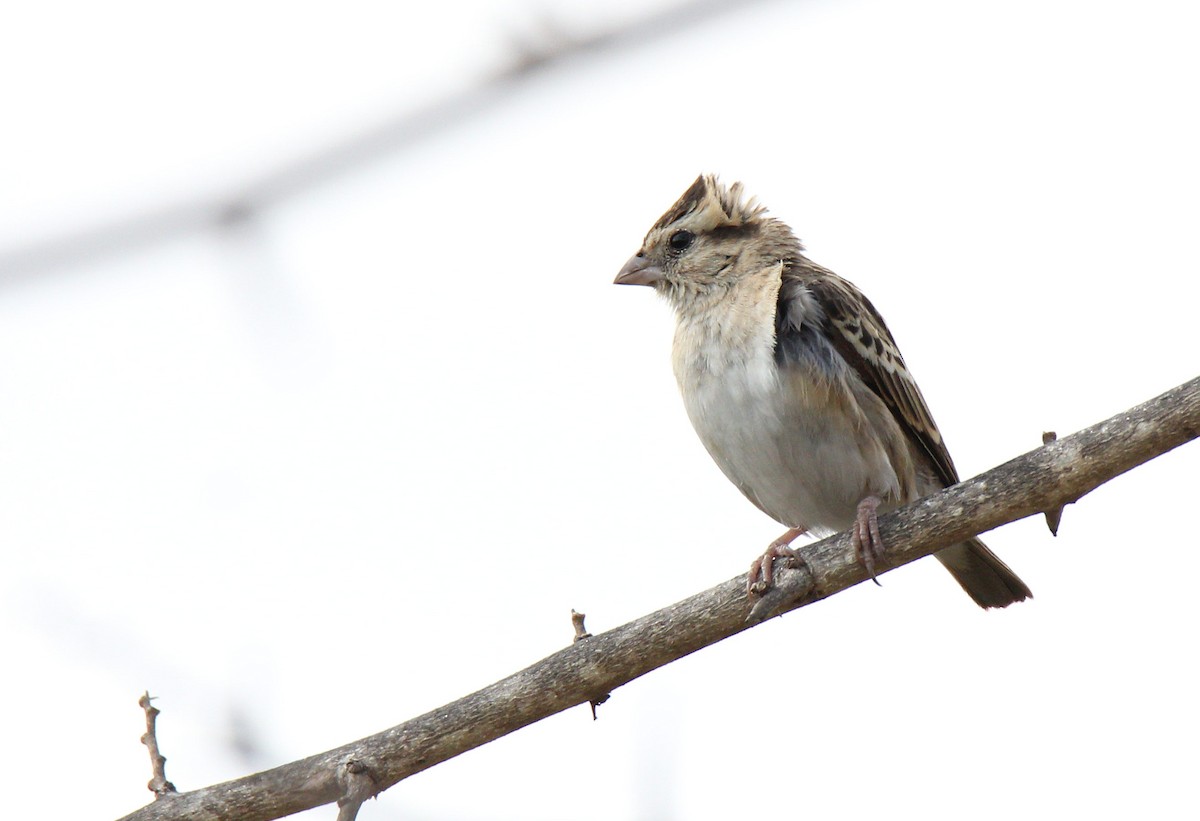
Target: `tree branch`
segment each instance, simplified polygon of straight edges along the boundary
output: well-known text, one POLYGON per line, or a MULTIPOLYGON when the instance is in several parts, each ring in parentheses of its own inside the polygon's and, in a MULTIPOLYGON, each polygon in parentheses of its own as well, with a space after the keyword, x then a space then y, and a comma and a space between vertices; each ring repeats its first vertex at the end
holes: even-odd
POLYGON ((156 729, 156 720, 160 711, 152 705, 152 698, 146 690, 137 703, 144 709, 147 730, 140 739, 147 746, 151 760, 152 770, 152 778, 146 787, 153 792, 157 798, 175 794, 177 788, 165 777, 165 768, 166 758, 161 753, 158 745, 156 729))
MULTIPOLYGON (((335 801, 347 807, 418 772, 568 708, 603 698, 608 692, 659 667, 740 632, 763 619, 835 594, 868 578, 854 555, 848 534, 839 534, 804 548, 806 568, 777 570, 775 587, 756 603, 746 600, 744 574, 625 625, 576 643, 486 688, 388 730, 317 755, 243 778, 171 797, 130 814, 122 820, 185 819, 192 821, 233 817, 248 821, 265 821, 335 801)), ((1070 436, 1049 443, 959 485, 880 517, 880 530, 890 549, 880 565, 890 569, 1005 523, 1070 504, 1103 483, 1200 435, 1200 376, 1141 405, 1070 436)))

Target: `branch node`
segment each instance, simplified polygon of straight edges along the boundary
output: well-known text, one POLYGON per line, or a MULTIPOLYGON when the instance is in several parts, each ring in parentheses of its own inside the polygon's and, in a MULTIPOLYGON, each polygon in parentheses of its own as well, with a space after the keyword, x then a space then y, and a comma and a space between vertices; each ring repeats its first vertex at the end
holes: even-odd
POLYGON ((381 790, 376 779, 373 768, 369 760, 350 756, 342 762, 337 771, 337 780, 342 794, 337 800, 339 811, 336 821, 354 821, 361 806, 366 800, 376 797, 381 790))
MULTIPOLYGON (((573 643, 592 637, 591 633, 586 631, 584 623, 587 615, 571 609, 571 619, 575 634, 573 639, 573 643)), ((593 720, 597 720, 597 707, 607 701, 610 697, 612 693, 606 693, 600 697, 589 701, 591 709, 593 720)))
POLYGON ((786 562, 777 564, 771 587, 758 597, 746 619, 746 624, 755 625, 776 615, 795 604, 810 597, 816 589, 816 576, 809 564, 800 556, 788 558, 786 562))
POLYGON ((152 699, 146 690, 139 699, 138 704, 144 709, 146 720, 146 732, 142 735, 140 740, 148 749, 152 765, 152 779, 147 783, 147 788, 155 794, 156 800, 177 793, 176 787, 165 777, 165 768, 166 758, 160 752, 156 736, 156 718, 160 711, 152 705, 152 699))

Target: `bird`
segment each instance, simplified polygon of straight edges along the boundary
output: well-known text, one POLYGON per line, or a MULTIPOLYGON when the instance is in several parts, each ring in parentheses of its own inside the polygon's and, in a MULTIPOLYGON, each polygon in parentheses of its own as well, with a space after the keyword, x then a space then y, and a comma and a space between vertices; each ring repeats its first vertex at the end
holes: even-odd
MULTIPOLYGON (((871 576, 886 549, 878 529, 878 514, 958 483, 958 473, 925 400, 879 311, 855 285, 805 257, 804 247, 788 225, 772 216, 737 183, 725 186, 716 175, 701 175, 648 231, 639 250, 620 268, 615 284, 649 286, 667 301, 676 314, 671 363, 688 417, 702 443, 723 473, 756 507, 788 528, 752 564, 746 581, 749 595, 760 595, 771 586, 775 561, 801 557, 791 543, 802 534, 823 535, 850 529, 856 555, 871 576)), ((1001 608, 1033 596, 1023 581, 979 539, 973 538, 933 554, 968 594, 982 608, 1001 608)))

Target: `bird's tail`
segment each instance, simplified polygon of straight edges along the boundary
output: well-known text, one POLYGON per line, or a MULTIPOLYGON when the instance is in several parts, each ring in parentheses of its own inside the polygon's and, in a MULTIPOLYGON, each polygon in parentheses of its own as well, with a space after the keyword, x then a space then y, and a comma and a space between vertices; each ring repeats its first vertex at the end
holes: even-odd
POLYGON ((934 554, 977 604, 984 608, 1001 608, 1032 597, 1031 591, 1017 575, 979 539, 972 540, 946 548, 934 554))

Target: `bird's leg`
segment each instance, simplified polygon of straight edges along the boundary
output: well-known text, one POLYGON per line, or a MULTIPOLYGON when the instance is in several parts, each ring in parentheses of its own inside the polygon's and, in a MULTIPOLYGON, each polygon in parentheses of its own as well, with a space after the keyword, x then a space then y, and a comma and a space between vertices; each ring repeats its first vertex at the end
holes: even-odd
POLYGON ((800 554, 789 546, 793 540, 807 532, 807 528, 790 528, 790 529, 771 543, 763 554, 752 562, 747 581, 747 594, 751 596, 760 595, 770 588, 773 581, 774 560, 781 558, 800 559, 800 554))
POLYGON ((877 510, 881 503, 881 499, 875 496, 868 496, 858 504, 856 521, 852 529, 852 541, 856 555, 863 564, 871 579, 879 586, 875 570, 875 561, 883 556, 886 548, 879 531, 877 516, 877 510))

